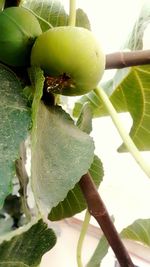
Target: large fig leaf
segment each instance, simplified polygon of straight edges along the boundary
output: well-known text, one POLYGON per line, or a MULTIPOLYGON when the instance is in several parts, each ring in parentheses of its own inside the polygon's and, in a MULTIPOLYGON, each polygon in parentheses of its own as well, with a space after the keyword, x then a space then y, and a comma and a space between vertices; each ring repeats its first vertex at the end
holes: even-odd
MULTIPOLYGON (((36 13, 34 14, 36 14, 51 24, 52 27, 63 26, 69 25, 68 24, 68 15, 65 10, 63 5, 62 5, 61 1, 57 0, 44 0, 36 1, 32 0, 28 0, 23 3, 23 6, 30 9, 36 13)), ((86 28, 90 30, 90 23, 86 14, 82 9, 77 9, 76 18, 76 26, 78 27, 82 27, 86 28)), ((50 28, 48 24, 39 19, 40 24, 43 31, 45 31, 49 29, 50 28)), ((69 1, 68 4, 69 6, 69 1)))
MULTIPOLYGON (((68 217, 70 217, 80 212, 86 208, 87 206, 85 199, 80 188, 79 184, 77 183, 73 189, 69 191, 65 199, 59 203, 56 207, 52 208, 52 209, 49 215, 49 219, 53 221, 55 220, 59 220, 68 217)), ((76 124, 81 130, 89 134, 91 132, 92 128, 92 115, 91 110, 88 103, 85 103, 76 124)), ((100 160, 97 156, 94 156, 94 160, 91 166, 90 167, 89 171, 97 187, 98 187, 101 181, 102 181, 103 173, 103 169, 102 164, 100 160)))
POLYGON ((38 204, 39 208, 45 208, 48 212, 61 201, 65 198, 69 190, 72 189, 79 180, 83 174, 85 174, 89 168, 93 160, 94 154, 94 146, 92 138, 85 133, 84 133, 75 126, 69 115, 64 112, 61 107, 57 106, 51 107, 46 107, 42 102, 39 104, 34 125, 35 144, 32 148, 32 186, 36 201, 38 204))
MULTIPOLYGON (((77 183, 73 189, 69 191, 66 198, 55 207, 53 208, 52 209, 48 217, 51 221, 60 220, 64 218, 73 216, 78 213, 82 211, 87 208, 87 205, 84 197, 80 188, 79 184, 77 183)), ((94 156, 94 160, 89 170, 91 176, 97 188, 102 180, 103 174, 103 169, 102 164, 100 160, 97 156, 94 156)))
MULTIPOLYGON (((0 266, 3 267, 34 267, 38 266, 41 261, 42 256, 55 245, 56 241, 56 237, 55 234, 52 229, 48 229, 47 225, 41 220, 38 221, 38 222, 32 225, 28 225, 18 229, 19 234, 18 234, 9 240, 7 241, 3 241, 0 245, 0 266)), ((13 232, 16 234, 17 230, 13 232)))
POLYGON ((149 247, 150 247, 150 219, 139 219, 134 222, 134 223, 130 225, 122 231, 120 235, 121 235, 122 238, 134 240, 143 244, 149 247))
MULTIPOLYGON (((116 88, 112 95, 111 93, 110 99, 113 105, 118 112, 123 112, 128 111, 131 115, 133 120, 133 124, 131 129, 130 134, 138 149, 143 150, 150 150, 150 137, 149 139, 150 133, 150 89, 149 85, 150 79, 150 65, 144 66, 139 66, 131 68, 128 74, 116 88)), ((101 100, 94 90, 88 94, 82 97, 75 105, 74 111, 74 115, 77 116, 81 110, 82 107, 85 102, 88 102, 90 105, 94 116, 99 117, 108 115, 107 111, 103 105, 101 100)), ((122 146, 118 151, 123 151, 126 149, 122 146)))
POLYGON ((21 142, 26 139, 31 121, 31 116, 30 109, 27 107, 26 100, 23 96, 22 92, 22 88, 20 83, 15 74, 5 67, 0 64, 0 81, 1 79, 0 88, 0 124, 1 122, 0 131, 0 207, 2 207, 5 198, 11 191, 12 184, 12 180, 15 174, 15 166, 14 161, 18 158, 19 148, 21 142))
MULTIPOLYGON (((36 1, 32 0, 28 0, 23 3, 23 6, 28 8, 35 12, 35 14, 36 14, 44 19, 48 22, 54 27, 58 26, 62 26, 67 25, 68 21, 68 16, 63 6, 59 0, 44 0, 36 1)), ((49 26, 44 22, 40 20, 39 21, 43 31, 45 31, 49 29, 49 26)))

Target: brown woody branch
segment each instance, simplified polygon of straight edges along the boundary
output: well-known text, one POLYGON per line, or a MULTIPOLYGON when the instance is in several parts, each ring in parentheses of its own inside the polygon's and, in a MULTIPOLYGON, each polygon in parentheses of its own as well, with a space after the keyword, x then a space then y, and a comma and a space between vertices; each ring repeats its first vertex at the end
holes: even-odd
POLYGON ((121 240, 111 219, 103 202, 91 178, 89 173, 83 175, 80 181, 80 187, 83 193, 87 203, 90 214, 94 217, 100 226, 109 244, 114 252, 119 263, 121 267, 135 267, 124 245, 121 240))
POLYGON ((150 64, 150 50, 136 50, 138 51, 124 52, 117 52, 106 55, 106 64, 105 69, 116 69, 128 67, 133 66, 141 65, 145 65, 150 64))

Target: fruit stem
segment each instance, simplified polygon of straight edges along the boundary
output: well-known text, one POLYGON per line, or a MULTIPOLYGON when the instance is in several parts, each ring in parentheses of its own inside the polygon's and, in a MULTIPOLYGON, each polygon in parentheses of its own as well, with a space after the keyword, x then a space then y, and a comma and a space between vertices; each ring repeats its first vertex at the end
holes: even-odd
POLYGON ((75 26, 76 22, 76 0, 70 0, 69 4, 70 2, 69 9, 69 15, 68 26, 75 26))
POLYGON ((87 209, 86 211, 82 227, 79 238, 77 246, 77 263, 78 267, 83 267, 81 253, 82 255, 83 242, 87 231, 91 216, 89 212, 88 211, 87 209))
POLYGON ((95 89, 96 94, 100 97, 108 112, 122 139, 128 150, 134 158, 140 167, 150 179, 150 168, 146 161, 144 160, 139 151, 132 140, 128 133, 127 133, 120 120, 118 114, 112 104, 107 95, 103 89, 99 87, 95 89))

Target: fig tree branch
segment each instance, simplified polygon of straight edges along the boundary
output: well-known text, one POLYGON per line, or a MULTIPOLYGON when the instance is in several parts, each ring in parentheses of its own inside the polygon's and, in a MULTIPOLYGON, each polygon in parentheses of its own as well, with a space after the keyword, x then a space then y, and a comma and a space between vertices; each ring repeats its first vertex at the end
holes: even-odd
POLYGON ((141 65, 145 65, 150 64, 150 50, 136 50, 138 51, 124 52, 117 52, 109 54, 106 55, 106 64, 105 69, 118 69, 133 66, 141 65))
POLYGON ((89 173, 88 173, 84 175, 83 175, 80 181, 80 187, 86 200, 88 207, 89 212, 96 220, 100 226, 109 244, 114 252, 117 259, 121 267, 134 267, 134 265, 124 245, 121 240, 111 219, 103 202, 95 186, 89 173))

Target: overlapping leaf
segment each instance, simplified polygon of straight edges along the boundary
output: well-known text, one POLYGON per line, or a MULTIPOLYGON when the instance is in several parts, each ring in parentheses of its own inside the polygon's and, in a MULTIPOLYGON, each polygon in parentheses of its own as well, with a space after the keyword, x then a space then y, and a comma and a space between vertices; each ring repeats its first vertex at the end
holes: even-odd
MULTIPOLYGON (((139 66, 131 68, 130 71, 120 84, 116 88, 112 95, 111 93, 110 99, 115 108, 119 112, 123 112, 128 111, 131 115, 133 120, 133 124, 131 129, 130 134, 137 147, 141 150, 150 150, 150 137, 149 139, 150 133, 150 66, 148 65, 146 66, 139 66)), ((93 114, 98 117, 108 115, 106 110, 103 105, 100 99, 94 90, 92 92, 85 96, 84 96, 76 103, 74 111, 74 116, 78 115, 82 107, 85 102, 89 102, 91 106, 93 114)), ((122 146, 118 151, 124 151, 125 148, 122 146)))
POLYGON ((85 103, 83 106, 80 114, 76 124, 77 125, 79 129, 87 133, 88 134, 90 134, 92 130, 92 113, 91 108, 89 104, 90 103, 85 103))
POLYGON ((90 22, 87 15, 83 10, 79 8, 78 10, 77 8, 76 15, 76 26, 79 27, 83 27, 89 30, 91 30, 91 27, 90 22))
POLYGON ((40 207, 46 208, 48 212, 61 201, 65 198, 69 190, 73 188, 83 174, 85 174, 89 168, 93 160, 94 154, 94 145, 92 140, 89 136, 78 129, 73 123, 69 115, 64 112, 61 107, 57 106, 53 107, 47 107, 41 102, 38 107, 34 128, 35 130, 34 134, 36 139, 34 146, 32 149, 32 186, 36 200, 40 207))
POLYGON ((134 240, 143 244, 149 247, 150 247, 150 219, 138 219, 132 224, 123 230, 120 235, 121 235, 122 238, 134 240))
POLYGON ((26 100, 23 96, 21 87, 20 83, 15 75, 8 69, 1 65, 0 68, 0 81, 1 79, 0 88, 0 132, 0 207, 2 207, 5 198, 11 191, 11 185, 15 172, 15 167, 14 163, 18 156, 20 143, 26 139, 31 121, 31 116, 30 109, 27 107, 26 100))
MULTIPOLYGON (((62 26, 67 25, 68 21, 68 16, 63 6, 60 1, 56 0, 41 0, 39 1, 29 0, 22 4, 24 6, 30 9, 36 13, 34 14, 36 14, 44 19, 48 22, 54 27, 58 26, 62 26)), ((45 31, 49 29, 49 27, 46 23, 39 20, 40 23, 43 31, 45 31)))
MULTIPOLYGON (((73 189, 69 191, 66 198, 55 207, 52 209, 49 215, 49 219, 52 221, 58 220, 69 217, 73 216, 78 213, 86 209, 87 205, 84 197, 81 191, 79 184, 77 183, 73 189)), ((101 181, 102 181, 103 173, 103 169, 102 164, 100 160, 96 155, 94 158, 94 160, 89 170, 91 176, 93 180, 97 187, 98 187, 101 181)))
MULTIPOLYGON (((65 10, 64 6, 62 5, 61 1, 57 0, 41 0, 39 1, 29 0, 24 3, 23 2, 23 6, 33 11, 39 16, 51 24, 52 27, 63 26, 69 25, 68 24, 68 15, 65 10)), ((77 9, 76 18, 76 26, 85 28, 90 29, 90 23, 86 14, 82 9, 77 9)), ((45 31, 49 29, 49 25, 39 19, 39 21, 43 31, 45 31)), ((68 4, 69 6, 69 1, 68 4)))
MULTIPOLYGON (((87 206, 85 199, 81 191, 79 184, 77 183, 73 189, 69 191, 65 199, 52 209, 49 215, 49 219, 53 221, 55 220, 59 220, 68 217, 70 217, 80 212, 86 208, 87 206)), ((91 110, 87 102, 83 107, 83 108, 79 117, 76 125, 83 131, 89 134, 91 132, 92 128, 92 115, 91 110)), ((101 181, 102 181, 103 173, 103 169, 102 164, 100 160, 97 156, 94 156, 94 160, 89 170, 90 174, 96 185, 98 187, 101 181)))
POLYGON ((26 226, 18 230, 22 233, 16 235, 8 241, 3 241, 0 245, 0 266, 3 267, 34 267, 38 266, 40 262, 43 255, 54 246, 56 242, 56 238, 55 234, 52 229, 48 229, 47 225, 41 220, 38 221, 38 222, 30 226, 31 227, 26 226))

